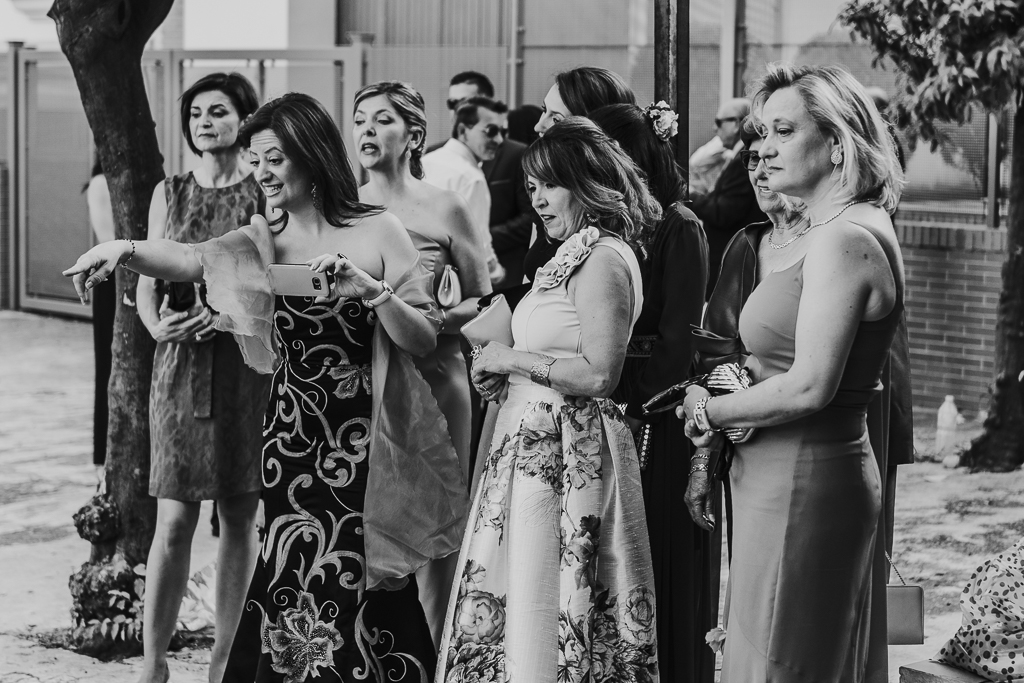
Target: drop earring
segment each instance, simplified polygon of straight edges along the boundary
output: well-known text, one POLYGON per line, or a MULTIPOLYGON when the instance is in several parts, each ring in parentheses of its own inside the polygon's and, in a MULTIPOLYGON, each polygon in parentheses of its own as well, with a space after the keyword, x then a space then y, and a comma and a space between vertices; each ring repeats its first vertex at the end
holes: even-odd
POLYGON ((319 195, 317 186, 313 182, 311 189, 311 194, 314 206, 318 213, 323 213, 323 204, 322 200, 319 195))
POLYGON ((832 163, 837 166, 841 164, 843 160, 843 156, 840 149, 835 149, 832 153, 830 158, 832 163))

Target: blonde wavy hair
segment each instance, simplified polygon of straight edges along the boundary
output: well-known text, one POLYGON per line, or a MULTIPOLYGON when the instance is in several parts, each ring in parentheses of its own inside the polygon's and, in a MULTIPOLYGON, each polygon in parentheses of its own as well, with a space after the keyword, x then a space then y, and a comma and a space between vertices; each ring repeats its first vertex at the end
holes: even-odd
POLYGON ((753 108, 759 120, 765 103, 774 92, 787 88, 795 88, 812 120, 825 136, 834 135, 840 140, 843 157, 839 171, 839 202, 868 201, 892 214, 898 205, 905 182, 897 157, 894 137, 865 88, 846 70, 833 66, 796 66, 785 63, 767 64, 767 73, 755 86, 753 108))

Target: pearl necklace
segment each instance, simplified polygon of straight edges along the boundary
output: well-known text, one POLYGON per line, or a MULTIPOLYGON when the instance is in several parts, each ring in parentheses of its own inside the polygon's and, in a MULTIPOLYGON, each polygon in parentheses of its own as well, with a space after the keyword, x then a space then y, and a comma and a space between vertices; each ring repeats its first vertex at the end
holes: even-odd
POLYGON ((826 220, 811 224, 799 232, 793 237, 786 241, 780 244, 775 243, 772 239, 774 231, 768 235, 768 245, 773 249, 778 250, 786 247, 807 233, 812 229, 829 223, 836 219, 846 210, 852 206, 859 203, 863 203, 864 200, 856 200, 845 205, 835 214, 826 220))

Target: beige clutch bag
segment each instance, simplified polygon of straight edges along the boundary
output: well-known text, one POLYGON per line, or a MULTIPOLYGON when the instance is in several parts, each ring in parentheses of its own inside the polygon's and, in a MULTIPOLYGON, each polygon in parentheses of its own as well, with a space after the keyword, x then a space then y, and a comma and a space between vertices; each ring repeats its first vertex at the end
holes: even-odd
POLYGON ((472 320, 462 326, 461 332, 472 347, 483 346, 492 341, 498 342, 510 347, 514 345, 511 327, 512 312, 504 296, 499 294, 493 297, 489 305, 472 320))

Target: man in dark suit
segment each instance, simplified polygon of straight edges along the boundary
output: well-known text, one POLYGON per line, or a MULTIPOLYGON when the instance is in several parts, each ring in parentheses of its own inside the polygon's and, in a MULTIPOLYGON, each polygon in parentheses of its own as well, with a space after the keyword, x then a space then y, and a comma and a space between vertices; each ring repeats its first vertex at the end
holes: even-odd
POLYGON ((494 252, 505 272, 503 279, 494 285, 497 290, 521 284, 524 276, 523 262, 529 247, 534 216, 530 199, 525 187, 522 158, 527 146, 507 138, 499 148, 494 159, 484 162, 481 167, 486 177, 491 196, 490 230, 494 252))
MULTIPOLYGON (((491 201, 489 225, 494 252, 505 272, 504 277, 498 282, 493 283, 497 290, 520 284, 524 275, 523 261, 529 246, 534 215, 525 187, 521 161, 527 145, 511 140, 506 137, 493 159, 482 163, 481 168, 487 180, 491 201)), ((450 81, 447 102, 448 108, 454 112, 461 100, 479 95, 494 98, 493 84, 486 75, 472 71, 466 71, 455 75, 450 81)))
MULTIPOLYGON (((717 180, 712 191, 706 195, 692 195, 689 208, 702 220, 709 247, 709 276, 705 298, 710 297, 718 278, 725 248, 735 234, 748 225, 769 220, 759 207, 755 192, 750 182, 747 169, 741 160, 741 155, 737 154, 728 163, 717 180)), ((740 130, 745 149, 756 136, 744 126, 740 130)))

